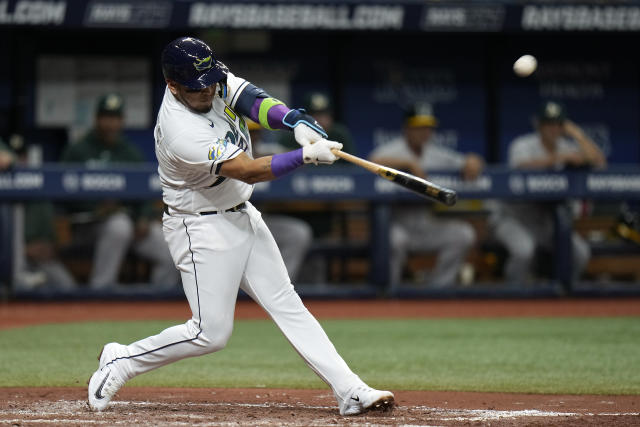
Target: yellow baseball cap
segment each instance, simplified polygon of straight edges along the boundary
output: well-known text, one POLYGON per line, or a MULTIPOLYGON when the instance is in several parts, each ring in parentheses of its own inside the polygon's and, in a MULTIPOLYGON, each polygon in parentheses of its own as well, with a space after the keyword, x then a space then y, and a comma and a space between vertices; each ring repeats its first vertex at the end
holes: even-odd
POLYGON ((438 122, 433 114, 431 105, 427 104, 416 104, 408 109, 405 114, 405 126, 413 128, 418 127, 437 127, 438 122))

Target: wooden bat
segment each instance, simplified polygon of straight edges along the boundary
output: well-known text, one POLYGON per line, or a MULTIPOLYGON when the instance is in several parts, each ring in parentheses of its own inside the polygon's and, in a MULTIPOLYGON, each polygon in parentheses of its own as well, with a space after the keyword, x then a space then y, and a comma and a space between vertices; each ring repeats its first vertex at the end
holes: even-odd
POLYGON ((331 149, 334 154, 344 160, 357 165, 394 183, 414 192, 423 197, 440 202, 448 206, 454 205, 457 200, 457 195, 455 191, 438 185, 410 174, 369 161, 336 149, 331 149))

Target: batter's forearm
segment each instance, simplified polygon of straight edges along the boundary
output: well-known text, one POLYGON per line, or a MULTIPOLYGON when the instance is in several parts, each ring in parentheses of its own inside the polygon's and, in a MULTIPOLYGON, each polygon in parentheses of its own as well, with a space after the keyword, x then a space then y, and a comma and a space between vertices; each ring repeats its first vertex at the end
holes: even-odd
POLYGON ((290 110, 283 102, 270 96, 266 91, 250 83, 246 82, 246 87, 243 88, 235 104, 235 109, 241 114, 262 125, 262 127, 273 130, 278 129, 287 129, 288 127, 284 124, 282 119, 290 110))
POLYGON ((252 159, 242 153, 241 155, 233 159, 224 162, 220 168, 218 174, 230 178, 239 180, 248 184, 254 184, 259 182, 270 181, 277 177, 272 173, 271 166, 272 156, 268 156, 252 159))
POLYGON ((252 159, 244 153, 242 153, 233 159, 223 162, 217 174, 229 178, 236 179, 249 184, 273 180, 290 172, 305 164, 303 153, 303 149, 299 149, 288 152, 252 159))
POLYGON ((283 119, 290 110, 284 103, 274 98, 257 98, 253 104, 250 117, 254 121, 260 123, 263 127, 271 130, 282 129, 288 129, 290 128, 283 123, 283 119))

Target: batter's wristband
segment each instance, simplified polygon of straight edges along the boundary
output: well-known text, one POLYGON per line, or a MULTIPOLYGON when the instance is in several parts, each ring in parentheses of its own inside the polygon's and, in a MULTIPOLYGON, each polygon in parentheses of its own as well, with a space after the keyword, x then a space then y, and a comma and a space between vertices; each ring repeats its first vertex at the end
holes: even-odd
POLYGON ((302 148, 296 150, 283 153, 276 154, 272 156, 271 165, 271 170, 274 176, 280 177, 296 169, 304 164, 303 157, 302 148))

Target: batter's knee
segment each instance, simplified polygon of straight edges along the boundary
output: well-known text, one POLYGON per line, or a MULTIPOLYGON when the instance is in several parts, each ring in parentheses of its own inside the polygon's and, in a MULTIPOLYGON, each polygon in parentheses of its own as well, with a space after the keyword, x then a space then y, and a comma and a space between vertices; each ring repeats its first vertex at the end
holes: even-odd
POLYGON ((225 326, 215 325, 217 326, 204 326, 198 337, 197 342, 199 349, 199 354, 202 355, 212 353, 221 350, 226 347, 232 333, 232 326, 227 327, 225 326))

